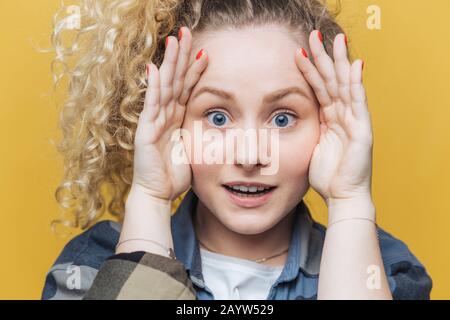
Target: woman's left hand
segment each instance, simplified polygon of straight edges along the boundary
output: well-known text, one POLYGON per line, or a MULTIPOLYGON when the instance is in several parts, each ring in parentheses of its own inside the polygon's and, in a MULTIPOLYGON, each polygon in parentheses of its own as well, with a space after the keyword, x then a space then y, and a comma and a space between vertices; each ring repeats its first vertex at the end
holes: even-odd
POLYGON ((334 61, 326 52, 322 40, 322 36, 319 31, 315 30, 310 34, 309 41, 314 64, 305 56, 306 52, 301 50, 296 57, 296 64, 314 91, 320 105, 319 109, 320 119, 320 140, 313 153, 309 170, 309 180, 311 185, 322 197, 328 204, 332 201, 349 200, 362 197, 367 198, 371 193, 372 155, 373 139, 371 121, 367 105, 367 100, 362 80, 363 61, 357 60, 350 64, 347 55, 347 41, 345 35, 341 33, 335 37, 333 47, 334 61))

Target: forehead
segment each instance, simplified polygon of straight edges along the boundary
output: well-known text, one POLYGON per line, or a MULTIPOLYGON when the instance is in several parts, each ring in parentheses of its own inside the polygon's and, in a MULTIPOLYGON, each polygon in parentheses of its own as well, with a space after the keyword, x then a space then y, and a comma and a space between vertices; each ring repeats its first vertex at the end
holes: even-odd
POLYGON ((199 49, 205 48, 208 53, 208 65, 196 86, 215 84, 225 89, 238 91, 251 87, 253 92, 258 86, 264 91, 295 84, 307 86, 306 81, 296 65, 294 58, 296 50, 304 44, 304 39, 297 39, 285 28, 274 25, 251 27, 239 29, 231 29, 205 32, 195 39, 192 52, 194 56, 199 49))

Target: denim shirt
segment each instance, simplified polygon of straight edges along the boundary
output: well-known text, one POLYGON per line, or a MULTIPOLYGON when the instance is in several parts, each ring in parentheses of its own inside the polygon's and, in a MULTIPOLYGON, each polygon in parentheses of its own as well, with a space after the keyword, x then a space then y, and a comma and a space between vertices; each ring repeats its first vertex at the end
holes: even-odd
MULTIPOLYGON (((42 296, 43 299, 81 299, 89 289, 100 267, 107 259, 115 254, 115 247, 119 238, 121 227, 119 223, 111 221, 103 221, 96 224, 86 231, 73 239, 67 244, 47 275, 42 296), (69 292, 65 288, 67 281, 67 266, 78 266, 84 276, 81 289, 69 292)), ((303 200, 296 206, 294 223, 286 263, 280 275, 270 289, 267 300, 279 300, 316 299, 318 286, 320 263, 326 230, 324 226, 314 221, 303 200)), ((394 299, 429 299, 433 282, 423 266, 403 242, 397 239, 377 226, 378 236, 383 262, 391 291, 394 299)), ((195 214, 198 198, 193 191, 189 190, 171 220, 171 228, 176 258, 182 263, 194 287, 197 299, 202 300, 213 300, 214 296, 212 292, 204 282, 199 244, 196 237, 193 224, 193 215, 195 214)))

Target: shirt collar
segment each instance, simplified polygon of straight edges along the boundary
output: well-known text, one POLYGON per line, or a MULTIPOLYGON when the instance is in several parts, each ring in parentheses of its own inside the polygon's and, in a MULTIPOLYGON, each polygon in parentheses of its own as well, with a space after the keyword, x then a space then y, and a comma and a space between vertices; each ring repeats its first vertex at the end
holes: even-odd
MULTIPOLYGON (((317 276, 319 273, 320 262, 323 242, 323 237, 317 228, 313 228, 315 223, 310 213, 303 200, 296 206, 295 213, 295 223, 293 227, 290 245, 287 260, 282 272, 276 283, 290 281, 296 278, 301 270, 309 276, 317 276)), ((174 249, 177 259, 183 263, 187 271, 189 271, 191 278, 196 284, 203 287, 203 279, 201 267, 201 259, 199 245, 195 233, 192 219, 198 202, 198 198, 191 188, 185 196, 171 220, 171 226, 174 243, 174 249)))

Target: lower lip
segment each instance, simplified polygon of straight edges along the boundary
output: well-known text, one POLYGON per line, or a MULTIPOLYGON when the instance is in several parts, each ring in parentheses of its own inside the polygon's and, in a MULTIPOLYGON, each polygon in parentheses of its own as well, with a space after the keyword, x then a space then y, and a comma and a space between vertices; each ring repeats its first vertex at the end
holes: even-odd
POLYGON ((252 208, 261 206, 268 202, 272 196, 276 188, 271 189, 270 191, 260 195, 250 196, 240 196, 234 193, 225 187, 223 186, 230 200, 235 204, 242 207, 248 208, 252 208))

